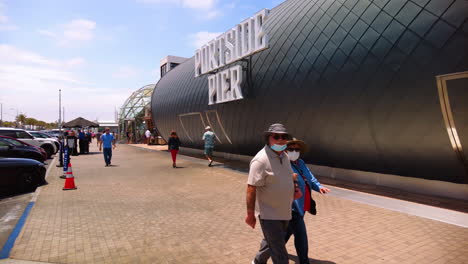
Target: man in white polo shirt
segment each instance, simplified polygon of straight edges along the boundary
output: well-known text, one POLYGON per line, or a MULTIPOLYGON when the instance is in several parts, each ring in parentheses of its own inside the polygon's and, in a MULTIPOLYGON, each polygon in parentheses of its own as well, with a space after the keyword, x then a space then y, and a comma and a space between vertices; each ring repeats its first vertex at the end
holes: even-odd
POLYGON ((255 264, 266 264, 270 255, 274 264, 288 264, 288 255, 285 244, 285 237, 289 220, 291 219, 291 208, 293 200, 298 198, 302 195, 295 185, 293 177, 294 173, 292 169, 288 158, 285 152, 287 142, 290 137, 285 128, 282 124, 272 124, 264 134, 266 144, 264 148, 258 152, 251 162, 247 184, 247 215, 245 221, 250 227, 255 228, 257 216, 259 219, 264 237, 261 243, 260 249, 252 263, 255 264), (270 254, 264 254, 268 251, 270 254))

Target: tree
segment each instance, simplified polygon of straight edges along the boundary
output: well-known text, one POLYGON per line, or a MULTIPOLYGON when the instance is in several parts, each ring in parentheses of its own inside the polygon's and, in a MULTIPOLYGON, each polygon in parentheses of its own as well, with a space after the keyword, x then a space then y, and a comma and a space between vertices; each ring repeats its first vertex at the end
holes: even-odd
POLYGON ((34 118, 26 118, 25 120, 25 124, 28 125, 29 125, 29 129, 32 129, 30 130, 35 129, 32 127, 37 125, 39 121, 34 118))
POLYGON ((47 123, 43 121, 38 121, 37 126, 39 126, 40 129, 45 129, 47 125, 47 123))
POLYGON ((7 121, 3 121, 3 122, 2 126, 7 127, 15 127, 15 123, 13 122, 7 121))
POLYGON ((46 128, 49 129, 54 129, 58 127, 58 122, 53 122, 51 123, 47 123, 46 128))
POLYGON ((27 118, 25 114, 19 114, 16 118, 16 122, 19 123, 19 126, 23 127, 25 123, 27 118))

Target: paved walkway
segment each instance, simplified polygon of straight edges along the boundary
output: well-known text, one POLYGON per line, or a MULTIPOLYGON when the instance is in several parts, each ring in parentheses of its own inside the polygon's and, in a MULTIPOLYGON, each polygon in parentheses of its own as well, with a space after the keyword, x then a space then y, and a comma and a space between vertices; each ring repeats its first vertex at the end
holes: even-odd
MULTIPOLYGON (((56 263, 250 263, 259 246, 261 231, 258 227, 253 230, 244 223, 246 174, 216 166, 211 168, 203 161, 182 157, 177 164, 183 168, 174 169, 168 152, 151 152, 130 146, 118 145, 112 161, 114 167, 104 167, 102 153, 72 157, 73 169, 78 190, 62 191, 63 180, 58 178, 61 172, 57 170, 50 174, 49 184, 43 188, 11 253, 11 259, 56 263)), ((331 264, 336 263, 432 263, 468 263, 468 228, 461 227, 380 208, 332 196, 321 196, 314 194, 319 212, 317 216, 306 215, 306 224, 309 230, 311 263, 331 264)), ((288 249, 294 261, 295 251, 291 240, 288 249)))

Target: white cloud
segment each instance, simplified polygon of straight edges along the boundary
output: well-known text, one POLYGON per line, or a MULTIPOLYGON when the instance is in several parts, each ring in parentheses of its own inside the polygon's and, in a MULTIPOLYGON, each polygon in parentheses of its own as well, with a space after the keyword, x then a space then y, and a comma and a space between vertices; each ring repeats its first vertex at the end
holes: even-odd
POLYGON ((184 7, 193 8, 206 9, 210 9, 214 7, 216 3, 216 1, 214 0, 181 0, 182 4, 184 7))
POLYGON ((38 33, 45 36, 53 38, 57 38, 59 36, 55 33, 47 30, 38 30, 38 33))
MULTIPOLYGON (((48 57, 10 45, 0 45, 0 79, 1 87, 6 87, 10 89, 1 89, 0 98, 4 110, 13 108, 32 117, 49 122, 56 121, 58 114, 58 90, 62 89, 62 104, 66 110, 66 119, 70 120, 79 116, 91 119, 98 117, 102 119, 113 119, 114 113, 114 107, 122 103, 128 95, 128 91, 118 90, 113 87, 98 87, 83 80, 79 72, 75 71, 75 67, 85 63, 85 59, 77 57, 66 60, 61 60, 48 57)), ((13 120, 16 113, 12 110, 4 117, 13 120)))
POLYGON ((84 59, 80 57, 76 57, 66 61, 66 65, 71 66, 69 67, 74 67, 83 65, 85 62, 85 60, 84 59))
POLYGON ((14 31, 19 29, 19 27, 11 23, 10 24, 9 18, 6 14, 5 16, 6 11, 6 7, 4 3, 0 0, 0 31, 14 31))
POLYGON ((54 40, 58 46, 67 47, 76 45, 91 41, 94 37, 94 32, 96 28, 96 22, 91 20, 83 19, 76 19, 64 24, 59 26, 58 29, 52 30, 46 30, 44 29, 38 30, 38 33, 42 35, 50 38, 54 40))
POLYGON ((137 0, 140 2, 150 4, 169 4, 181 6, 187 8, 205 9, 209 9, 214 7, 217 1, 218 0, 137 0))
POLYGON ((60 68, 58 69, 68 68, 84 64, 85 60, 82 58, 77 57, 64 61, 51 59, 32 52, 20 49, 14 46, 4 44, 0 44, 0 59, 1 65, 10 64, 34 65, 51 67, 60 68))
POLYGON ((148 4, 165 5, 171 5, 178 6, 184 8, 198 10, 196 12, 203 11, 203 14, 198 13, 194 14, 199 18, 209 20, 221 16, 222 14, 221 10, 217 9, 216 6, 219 0, 138 0, 136 1, 148 4))
POLYGON ((86 41, 91 40, 94 36, 93 31, 96 27, 96 23, 93 21, 82 19, 77 19, 79 20, 74 20, 64 26, 65 29, 63 33, 64 37, 72 41, 86 41))
POLYGON ((135 68, 127 66, 121 66, 116 72, 112 74, 112 77, 119 79, 126 79, 135 77, 139 74, 139 70, 135 68))
POLYGON ((224 14, 219 10, 211 10, 207 12, 202 18, 209 20, 210 20, 214 18, 222 16, 224 14))
POLYGON ((203 45, 214 39, 223 33, 221 32, 211 32, 201 31, 203 32, 199 32, 192 34, 189 36, 190 42, 195 48, 199 48, 203 45))

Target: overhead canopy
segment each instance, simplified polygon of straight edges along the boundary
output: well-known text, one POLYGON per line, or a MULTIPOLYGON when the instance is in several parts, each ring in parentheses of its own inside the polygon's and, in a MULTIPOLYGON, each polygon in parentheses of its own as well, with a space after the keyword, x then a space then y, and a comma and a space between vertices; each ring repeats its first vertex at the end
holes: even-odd
POLYGON ((95 123, 81 117, 79 117, 75 119, 70 121, 63 124, 62 127, 73 128, 93 127, 99 127, 99 125, 95 123))

